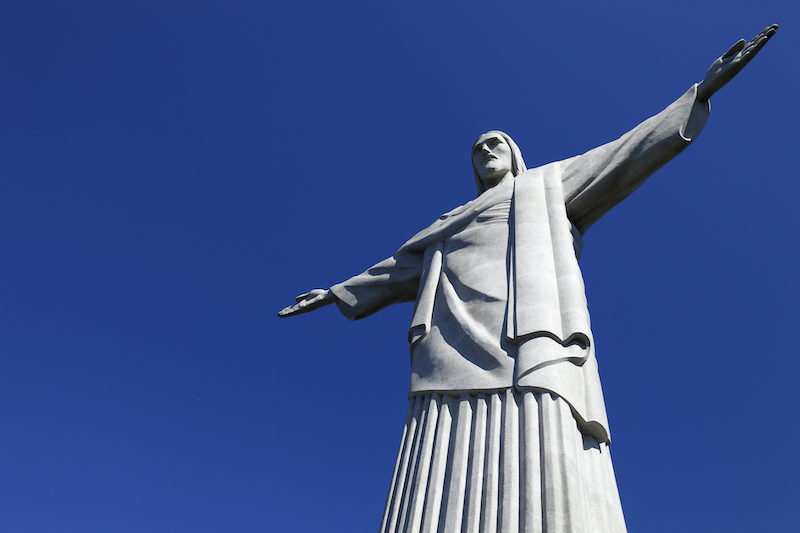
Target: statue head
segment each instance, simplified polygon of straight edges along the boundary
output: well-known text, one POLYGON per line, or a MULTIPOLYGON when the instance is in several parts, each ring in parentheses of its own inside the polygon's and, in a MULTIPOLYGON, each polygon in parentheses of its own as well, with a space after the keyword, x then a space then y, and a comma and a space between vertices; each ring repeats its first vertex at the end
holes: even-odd
POLYGON ((520 150, 514 141, 506 134, 497 130, 492 130, 480 136, 472 146, 472 161, 478 196, 501 181, 509 174, 514 177, 527 170, 520 150))

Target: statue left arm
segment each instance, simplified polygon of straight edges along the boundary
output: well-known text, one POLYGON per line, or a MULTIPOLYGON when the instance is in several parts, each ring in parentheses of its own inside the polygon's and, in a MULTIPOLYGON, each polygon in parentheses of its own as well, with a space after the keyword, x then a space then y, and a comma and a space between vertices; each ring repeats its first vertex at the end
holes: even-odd
POLYGON ((699 134, 708 118, 710 110, 709 98, 739 72, 776 32, 777 24, 766 28, 747 44, 742 39, 711 65, 703 81, 690 88, 683 96, 660 113, 652 117, 618 139, 565 162, 562 178, 566 205, 569 218, 582 234, 603 215, 633 192, 652 174, 684 150, 699 134))
POLYGON ((655 172, 683 151, 697 136, 704 126, 710 112, 709 102, 697 99, 696 84, 680 98, 660 113, 648 119, 618 139, 564 162, 562 173, 563 189, 568 218, 582 234, 606 213, 631 194, 655 172))

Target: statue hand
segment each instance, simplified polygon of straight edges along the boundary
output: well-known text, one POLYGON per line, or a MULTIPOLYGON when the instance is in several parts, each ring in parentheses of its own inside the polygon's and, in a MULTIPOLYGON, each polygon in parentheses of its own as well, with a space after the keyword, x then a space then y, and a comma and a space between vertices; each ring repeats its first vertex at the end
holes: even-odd
POLYGON ((291 316, 308 312, 332 303, 335 301, 335 297, 330 290, 320 289, 313 289, 307 293, 301 294, 295 298, 297 303, 291 306, 285 308, 277 314, 281 318, 291 316))
POLYGON ((698 100, 706 101, 736 75, 760 50, 776 32, 778 28, 778 24, 773 24, 762 31, 752 40, 748 44, 742 39, 736 43, 721 57, 714 62, 708 70, 705 79, 698 85, 698 100))

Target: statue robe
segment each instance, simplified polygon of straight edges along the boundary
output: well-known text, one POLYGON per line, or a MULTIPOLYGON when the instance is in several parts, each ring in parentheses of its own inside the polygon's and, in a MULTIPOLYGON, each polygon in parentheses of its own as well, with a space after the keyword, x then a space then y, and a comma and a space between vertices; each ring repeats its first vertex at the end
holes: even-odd
POLYGON ((573 158, 527 171, 446 214, 404 244, 397 253, 367 271, 331 288, 342 313, 350 320, 364 318, 390 304, 417 301, 409 335, 412 357, 410 396, 431 392, 493 391, 509 388, 550 390, 567 400, 582 427, 602 442, 610 439, 595 357, 583 284, 578 264, 583 235, 593 223, 642 184, 653 173, 686 148, 702 129, 709 114, 709 104, 696 101, 696 86, 659 114, 650 118, 619 139, 573 158), (505 201, 512 216, 507 231, 487 231, 492 237, 481 236, 480 226, 497 228, 498 224, 486 223, 505 201))
POLYGON ((617 140, 570 159, 531 169, 484 192, 476 199, 449 212, 404 244, 394 255, 361 274, 331 288, 345 317, 359 319, 397 302, 416 301, 409 334, 411 349, 410 410, 381 531, 495 531, 625 531, 607 445, 610 438, 579 262, 583 234, 600 217, 640 186, 651 174, 686 148, 706 123, 709 103, 696 101, 696 85, 673 104, 617 140))

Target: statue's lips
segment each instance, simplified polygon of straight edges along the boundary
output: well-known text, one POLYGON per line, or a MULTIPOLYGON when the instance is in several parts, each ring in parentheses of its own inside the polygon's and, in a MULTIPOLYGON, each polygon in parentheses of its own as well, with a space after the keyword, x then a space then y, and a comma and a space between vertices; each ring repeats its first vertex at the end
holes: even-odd
POLYGON ((492 160, 496 160, 497 158, 496 156, 489 154, 491 155, 487 155, 482 161, 483 166, 484 165, 488 162, 492 160))

